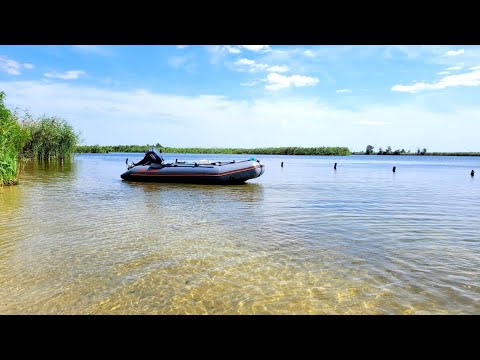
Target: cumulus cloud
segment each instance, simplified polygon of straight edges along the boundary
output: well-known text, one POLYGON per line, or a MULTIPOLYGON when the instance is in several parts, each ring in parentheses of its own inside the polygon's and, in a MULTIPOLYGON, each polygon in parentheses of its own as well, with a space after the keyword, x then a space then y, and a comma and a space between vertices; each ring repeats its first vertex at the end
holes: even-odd
POLYGON ((448 71, 442 71, 437 73, 439 75, 447 75, 451 73, 448 71))
POLYGON ((246 71, 253 72, 266 70, 269 66, 270 65, 265 64, 257 63, 253 60, 245 58, 243 58, 238 60, 233 64, 237 66, 237 70, 242 71, 246 71))
POLYGON ((77 79, 82 75, 86 75, 86 72, 83 70, 72 70, 61 73, 57 72, 48 72, 44 74, 45 77, 52 78, 57 78, 65 80, 72 80, 77 79))
POLYGON ((382 144, 371 144, 376 147, 388 144, 395 148, 416 149, 420 144, 434 151, 475 151, 478 123, 480 116, 480 106, 462 106, 452 112, 442 113, 427 110, 421 106, 403 104, 391 105, 369 104, 357 109, 342 109, 309 97, 295 97, 279 94, 274 97, 268 96, 250 101, 231 99, 227 97, 210 95, 188 96, 159 93, 143 90, 119 90, 89 86, 72 82, 17 81, 0 81, 0 87, 7 95, 6 103, 9 108, 28 108, 32 114, 52 114, 64 117, 82 134, 86 144, 107 144, 161 143, 168 146, 203 147, 211 146, 226 147, 313 146, 345 146, 362 149, 374 139, 381 139, 382 144), (165 135, 171 133, 183 135, 174 137, 165 135), (455 143, 448 142, 454 137, 455 143))
POLYGON ((480 68, 470 72, 459 74, 453 75, 449 75, 442 78, 436 82, 431 83, 423 82, 419 82, 412 85, 395 85, 390 89, 393 91, 406 92, 415 93, 419 91, 424 90, 443 89, 448 87, 469 86, 467 87, 480 86, 480 68))
POLYGON ((244 48, 251 51, 258 52, 265 52, 271 50, 269 45, 239 45, 239 47, 244 48))
POLYGON ((0 71, 6 72, 7 74, 14 75, 20 75, 22 69, 33 69, 35 65, 28 63, 21 63, 15 60, 11 59, 6 56, 0 55, 0 71))
POLYGON ((335 92, 337 93, 350 93, 353 91, 350 89, 340 89, 335 92))
POLYGON ((276 66, 272 66, 266 69, 269 72, 275 72, 280 73, 289 71, 289 67, 285 65, 274 65, 276 66))
POLYGON ((225 45, 224 47, 229 53, 236 54, 241 53, 241 50, 237 47, 229 45, 225 45))
POLYGON ((266 90, 275 91, 293 86, 295 87, 312 86, 319 82, 318 78, 311 77, 307 76, 297 75, 286 76, 276 73, 271 73, 267 75, 267 80, 268 84, 265 87, 266 90))
POLYGON ((188 45, 177 45, 176 48, 179 49, 183 49, 188 47, 188 45))
POLYGON ((443 55, 446 56, 456 56, 460 55, 464 53, 464 49, 460 49, 458 50, 452 50, 448 51, 443 55))

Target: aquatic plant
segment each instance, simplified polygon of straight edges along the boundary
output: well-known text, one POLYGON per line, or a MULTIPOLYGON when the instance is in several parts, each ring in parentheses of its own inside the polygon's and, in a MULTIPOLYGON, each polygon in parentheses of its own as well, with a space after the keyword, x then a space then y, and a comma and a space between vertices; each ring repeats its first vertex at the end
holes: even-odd
POLYGON ((40 160, 45 160, 70 159, 74 154, 78 143, 80 139, 80 134, 76 133, 72 125, 62 118, 57 116, 49 117, 43 116, 35 120, 28 116, 22 120, 22 126, 28 134, 28 139, 22 150, 22 156, 29 158, 34 158, 40 160))
POLYGON ((18 174, 19 170, 18 161, 18 155, 25 142, 28 135, 21 127, 18 122, 17 119, 11 111, 5 107, 4 103, 5 93, 0 92, 0 186, 7 185, 12 185, 18 183, 18 174))

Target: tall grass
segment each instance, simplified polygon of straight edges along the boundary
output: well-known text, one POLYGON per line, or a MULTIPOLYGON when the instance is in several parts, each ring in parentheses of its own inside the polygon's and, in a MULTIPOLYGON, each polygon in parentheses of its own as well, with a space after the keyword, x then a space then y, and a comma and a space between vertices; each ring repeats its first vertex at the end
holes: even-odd
POLYGON ((24 144, 28 135, 26 131, 21 127, 16 118, 9 109, 6 108, 4 104, 5 93, 0 92, 0 186, 7 185, 12 185, 18 183, 18 174, 19 170, 18 161, 18 155, 24 144))
POLYGON ((43 116, 34 121, 30 116, 26 116, 22 122, 22 127, 28 134, 28 139, 25 145, 22 149, 22 156, 29 158, 34 158, 40 160, 60 160, 73 158, 79 139, 79 134, 75 132, 74 128, 67 121, 60 117, 55 116, 51 117, 43 116))

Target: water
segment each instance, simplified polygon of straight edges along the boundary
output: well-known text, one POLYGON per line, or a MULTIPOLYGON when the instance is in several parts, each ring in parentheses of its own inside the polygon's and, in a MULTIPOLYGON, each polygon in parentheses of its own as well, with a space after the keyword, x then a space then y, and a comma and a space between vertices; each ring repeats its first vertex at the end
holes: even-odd
MULTIPOLYGON (((480 159, 473 157, 367 156, 334 157, 286 156, 256 156, 266 164, 265 174, 242 185, 231 186, 133 183, 121 181, 120 175, 125 169, 125 157, 138 162, 143 154, 93 154, 77 156, 71 164, 27 164, 18 186, 0 188, 0 314, 480 314, 480 180, 469 176, 473 168, 480 175, 480 159)), ((243 159, 251 156, 166 154, 167 160, 224 160, 243 159)))

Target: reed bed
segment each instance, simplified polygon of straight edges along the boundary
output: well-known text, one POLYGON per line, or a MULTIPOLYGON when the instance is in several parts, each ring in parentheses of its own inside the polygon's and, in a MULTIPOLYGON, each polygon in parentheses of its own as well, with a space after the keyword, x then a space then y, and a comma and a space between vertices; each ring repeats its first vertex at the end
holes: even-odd
POLYGON ((43 161, 71 159, 74 155, 80 136, 68 122, 60 117, 55 116, 51 117, 45 116, 35 119, 26 112, 22 117, 16 112, 11 111, 4 105, 5 93, 0 92, 0 186, 17 184, 20 169, 20 165, 25 163, 25 159, 35 159, 43 161))
POLYGON ((14 115, 4 104, 5 94, 6 93, 0 92, 0 186, 11 185, 18 183, 19 164, 18 160, 19 154, 25 142, 28 135, 26 131, 22 128, 14 115))

